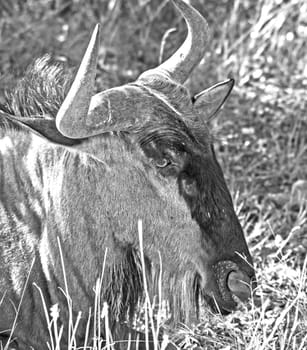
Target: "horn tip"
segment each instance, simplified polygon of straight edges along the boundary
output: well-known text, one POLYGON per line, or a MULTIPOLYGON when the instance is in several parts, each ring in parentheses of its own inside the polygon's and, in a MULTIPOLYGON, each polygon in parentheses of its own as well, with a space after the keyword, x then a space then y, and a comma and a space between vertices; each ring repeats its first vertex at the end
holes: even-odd
POLYGON ((183 0, 172 0, 172 2, 175 6, 176 7, 181 11, 183 8, 183 10, 187 8, 192 8, 192 6, 187 2, 183 0))
POLYGON ((98 23, 95 25, 94 32, 97 32, 99 34, 101 30, 101 25, 102 24, 98 23))
POLYGON ((99 40, 98 40, 100 36, 101 28, 101 24, 99 23, 97 23, 94 28, 92 35, 92 39, 93 37, 95 42, 99 42, 99 40))
POLYGON ((172 0, 172 1, 175 5, 179 4, 186 1, 181 0, 172 0))

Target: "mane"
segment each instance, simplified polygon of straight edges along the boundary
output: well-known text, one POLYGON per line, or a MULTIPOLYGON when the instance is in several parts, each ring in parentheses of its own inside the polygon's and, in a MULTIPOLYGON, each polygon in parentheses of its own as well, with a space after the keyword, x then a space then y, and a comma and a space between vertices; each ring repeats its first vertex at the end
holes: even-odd
POLYGON ((4 105, 0 105, 0 110, 6 113, 17 116, 26 117, 41 116, 42 118, 47 114, 55 118, 58 110, 64 100, 72 81, 72 74, 64 64, 57 61, 49 55, 44 55, 44 56, 35 60, 27 69, 23 77, 18 81, 16 85, 11 91, 6 93, 4 105))

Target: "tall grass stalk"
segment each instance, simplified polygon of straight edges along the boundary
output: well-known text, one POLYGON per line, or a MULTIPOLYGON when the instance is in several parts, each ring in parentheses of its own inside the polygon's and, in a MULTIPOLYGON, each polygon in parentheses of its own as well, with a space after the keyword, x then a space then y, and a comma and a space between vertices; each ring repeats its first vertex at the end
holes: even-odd
MULTIPOLYGON (((25 284, 23 288, 21 296, 16 312, 14 320, 8 340, 4 350, 9 350, 9 345, 12 339, 12 336, 16 327, 17 323, 18 316, 20 311, 21 305, 23 301, 25 294, 26 288, 27 288, 31 272, 33 268, 35 260, 35 258, 34 258, 31 264, 26 280, 25 284)), ((2 299, 3 301, 3 298, 2 299)))
POLYGON ((154 320, 155 299, 154 297, 152 302, 149 295, 149 291, 147 283, 146 270, 143 247, 143 227, 142 222, 140 219, 138 222, 138 230, 141 260, 143 281, 145 296, 145 303, 144 307, 145 311, 145 334, 146 348, 149 349, 149 334, 152 334, 152 338, 154 346, 154 350, 159 350, 159 334, 161 322, 162 288, 162 260, 159 252, 160 266, 159 277, 158 281, 159 286, 158 307, 158 314, 156 324, 154 320))

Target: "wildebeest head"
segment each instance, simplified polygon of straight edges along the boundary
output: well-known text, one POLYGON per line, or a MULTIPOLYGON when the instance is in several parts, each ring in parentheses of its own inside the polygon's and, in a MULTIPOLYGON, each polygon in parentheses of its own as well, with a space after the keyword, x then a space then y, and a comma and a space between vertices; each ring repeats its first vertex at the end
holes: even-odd
POLYGON ((204 55, 209 36, 207 22, 196 10, 182 0, 172 0, 184 17, 188 27, 188 35, 181 47, 167 60, 156 68, 144 72, 135 82, 101 92, 93 96, 94 83, 99 42, 99 24, 95 29, 86 52, 74 81, 56 117, 56 131, 68 140, 87 138, 115 131, 125 133, 138 141, 147 157, 151 159, 161 174, 177 180, 179 194, 184 198, 193 218, 202 230, 202 243, 203 257, 195 281, 196 291, 200 292, 214 308, 226 313, 236 308, 236 302, 234 296, 244 300, 249 298, 254 277, 251 257, 239 222, 234 210, 232 200, 226 185, 222 171, 217 161, 207 123, 223 103, 232 89, 233 81, 229 80, 214 86, 192 97, 183 84, 204 55))

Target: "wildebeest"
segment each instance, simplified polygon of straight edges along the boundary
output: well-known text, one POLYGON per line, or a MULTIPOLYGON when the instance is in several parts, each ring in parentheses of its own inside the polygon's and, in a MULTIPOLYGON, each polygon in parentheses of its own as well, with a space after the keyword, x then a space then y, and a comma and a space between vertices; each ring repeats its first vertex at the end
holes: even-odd
POLYGON ((174 319, 184 321, 197 305, 199 297, 206 299, 213 309, 225 313, 236 309, 235 296, 244 301, 249 298, 254 276, 251 257, 220 167, 217 161, 207 123, 227 98, 233 84, 232 79, 216 85, 192 97, 183 84, 204 54, 208 39, 207 22, 195 9, 181 0, 172 0, 187 21, 188 35, 181 47, 167 60, 157 67, 144 72, 135 82, 93 94, 99 38, 99 24, 95 29, 77 74, 65 98, 63 92, 70 83, 63 78, 62 68, 53 64, 46 57, 37 61, 11 94, 6 105, 2 107, 0 129, 1 174, 0 229, 0 330, 4 338, 11 330, 20 349, 46 349, 49 336, 42 299, 48 309, 56 303, 60 311, 58 323, 63 325, 62 345, 67 344, 69 311, 65 295, 66 285, 72 300, 72 318, 81 310, 82 315, 76 335, 77 344, 83 344, 90 308, 95 301, 94 285, 103 271, 101 300, 107 302, 110 308, 111 326, 117 340, 126 335, 124 323, 127 314, 132 315, 143 294, 143 286, 137 225, 138 219, 143 221, 144 251, 149 288, 155 291, 160 269, 160 255, 162 263, 163 297, 169 301, 174 319), (63 258, 62 264, 58 241, 61 247, 63 258), (66 282, 63 271, 63 263, 65 268, 66 282))

